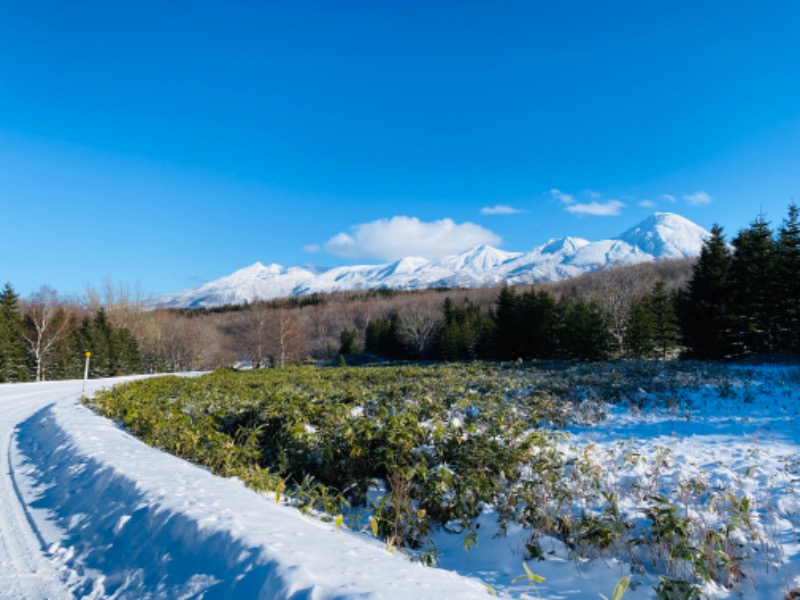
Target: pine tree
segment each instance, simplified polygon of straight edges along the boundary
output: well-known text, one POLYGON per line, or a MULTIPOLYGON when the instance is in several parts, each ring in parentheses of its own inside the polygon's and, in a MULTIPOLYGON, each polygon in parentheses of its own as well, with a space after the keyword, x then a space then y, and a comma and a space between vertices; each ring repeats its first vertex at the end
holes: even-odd
POLYGON ((608 359, 614 349, 614 338, 611 333, 608 318, 597 304, 579 300, 562 302, 560 307, 561 319, 558 344, 558 353, 566 358, 597 361, 608 359))
POLYGON ((679 326, 675 306, 675 297, 667 291, 665 282, 661 280, 656 283, 653 291, 649 298, 649 305, 654 325, 654 350, 660 358, 665 359, 671 354, 677 345, 679 334, 679 326))
POLYGON ((523 337, 522 342, 522 358, 532 359, 549 358, 556 356, 559 350, 559 340, 558 333, 561 323, 562 316, 558 304, 550 294, 544 291, 532 290, 522 294, 519 298, 519 314, 518 318, 523 337))
POLYGON ((339 355, 355 354, 357 350, 357 343, 358 337, 356 329, 349 329, 345 328, 340 333, 340 346, 338 352, 339 355))
POLYGON ((524 358, 523 335, 525 325, 521 317, 520 303, 519 298, 512 287, 504 286, 499 292, 494 315, 495 325, 495 351, 498 358, 508 360, 515 360, 519 358, 524 358))
POLYGON ((733 241, 734 253, 731 265, 731 295, 733 319, 733 331, 736 353, 740 355, 764 354, 773 352, 778 335, 777 324, 775 274, 776 254, 772 231, 763 217, 759 217, 746 229, 740 232, 733 241))
POLYGON ((490 354, 490 349, 495 327, 492 317, 482 312, 478 306, 465 299, 461 305, 455 305, 449 297, 444 302, 444 324, 440 338, 440 355, 446 360, 470 360, 486 357, 490 354))
POLYGON ((93 355, 92 362, 96 359, 97 352, 92 341, 91 321, 88 317, 84 317, 81 321, 79 326, 73 328, 70 337, 69 351, 64 364, 64 371, 67 377, 76 378, 82 378, 84 373, 85 353, 90 351, 93 355))
POLYGON ((113 329, 113 367, 114 375, 130 374, 140 372, 141 366, 141 359, 139 351, 138 343, 130 331, 124 327, 113 329))
POLYGON ((777 305, 777 324, 779 349, 785 351, 800 352, 800 210, 796 204, 792 203, 789 207, 787 216, 778 232, 775 261, 775 285, 777 305))
POLYGON ((731 285, 730 274, 732 258, 723 234, 723 228, 715 224, 711 230, 711 235, 705 243, 693 268, 692 275, 685 292, 680 299, 680 324, 682 341, 689 357, 700 359, 719 359, 729 357, 733 354, 732 335, 732 317, 730 311, 730 301, 731 285))
POLYGON ((113 328, 104 309, 100 308, 95 315, 91 322, 88 330, 88 334, 91 345, 90 350, 92 354, 90 364, 90 373, 92 377, 110 377, 115 375, 114 360, 113 350, 114 352, 113 328))
POLYGON ((625 345, 628 355, 635 358, 648 358, 654 355, 655 351, 656 325, 651 304, 651 297, 643 296, 632 301, 629 311, 625 332, 625 345))
POLYGON ((388 358, 405 358, 406 355, 397 337, 397 328, 398 316, 395 312, 390 318, 380 318, 371 320, 367 326, 365 332, 365 352, 388 358))
POLYGON ((14 291, 12 286, 8 282, 0 295, 0 382, 16 382, 30 380, 30 366, 23 326, 23 320, 19 302, 19 297, 14 291))
POLYGON ((84 318, 79 328, 72 333, 71 353, 68 369, 73 377, 82 377, 86 351, 91 352, 89 375, 95 379, 139 372, 141 366, 138 344, 128 329, 114 327, 104 309, 99 309, 93 319, 84 318))

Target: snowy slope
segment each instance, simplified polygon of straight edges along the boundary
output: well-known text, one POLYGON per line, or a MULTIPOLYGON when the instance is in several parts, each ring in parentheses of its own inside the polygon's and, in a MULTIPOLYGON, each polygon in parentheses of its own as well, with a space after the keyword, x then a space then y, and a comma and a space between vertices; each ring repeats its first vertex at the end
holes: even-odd
POLYGON ((686 258, 699 255, 702 245, 702 241, 709 235, 705 230, 688 220, 671 213, 654 213, 652 216, 620 235, 619 239, 644 252, 662 258, 686 258))
POLYGON ((408 279, 421 268, 428 264, 427 259, 419 257, 406 257, 388 265, 368 266, 354 266, 333 268, 311 279, 304 281, 292 290, 291 295, 303 295, 311 293, 327 293, 341 291, 374 289, 383 288, 406 289, 408 279))
POLYGON ((442 258, 431 263, 419 270, 415 283, 417 288, 434 287, 475 287, 499 284, 503 279, 501 270, 502 265, 518 257, 520 253, 506 252, 487 245, 482 245, 459 254, 442 258))
POLYGON ((315 293, 386 288, 399 289, 424 289, 436 287, 478 287, 499 285, 503 283, 524 284, 565 279, 608 267, 633 264, 667 258, 684 258, 698 255, 708 232, 685 218, 671 213, 656 213, 615 239, 593 242, 573 237, 554 239, 528 252, 507 252, 484 244, 459 254, 432 261, 417 257, 406 257, 388 265, 362 265, 338 267, 319 273, 296 267, 287 268, 276 265, 265 267, 259 263, 195 289, 161 297, 153 304, 168 307, 209 306, 315 293))

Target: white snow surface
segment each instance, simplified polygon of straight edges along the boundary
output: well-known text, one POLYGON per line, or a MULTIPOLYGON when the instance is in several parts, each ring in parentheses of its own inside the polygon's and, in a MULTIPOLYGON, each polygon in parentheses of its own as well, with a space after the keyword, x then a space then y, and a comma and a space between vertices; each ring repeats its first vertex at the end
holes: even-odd
MULTIPOLYGON (((352 533, 321 522, 246 489, 237 480, 226 480, 140 443, 112 423, 79 406, 80 381, 0 386, 0 499, 0 598, 51 598, 469 598, 486 597, 486 583, 501 597, 553 600, 597 600, 600 593, 610 597, 615 582, 631 570, 623 553, 575 560, 560 541, 545 535, 540 540, 546 560, 527 560, 530 570, 546 579, 533 588, 521 580, 528 531, 516 526, 498 537, 495 509, 488 505, 481 516, 477 547, 463 551, 463 536, 439 530, 434 537, 442 570, 426 568, 387 551, 367 533, 352 533)), ((629 518, 641 521, 648 490, 665 490, 680 511, 714 525, 722 517, 717 507, 696 501, 686 486, 701 484, 715 492, 750 498, 750 518, 759 541, 741 547, 743 579, 731 590, 708 583, 704 590, 707 598, 781 600, 800 583, 800 368, 768 367, 730 367, 732 384, 669 391, 669 403, 642 388, 637 397, 604 408, 607 416, 597 424, 571 427, 559 447, 567 456, 590 457, 602 470, 602 480, 620 491, 619 508, 629 518)), ((653 599, 659 573, 646 564, 646 572, 633 573, 637 586, 626 594, 625 600, 653 599)), ((121 380, 91 382, 92 389, 121 380)))
POLYGON ((664 258, 686 258, 699 255, 703 241, 708 235, 707 231, 686 219, 676 218, 669 213, 655 213, 650 217, 621 235, 619 239, 637 248, 646 253, 664 258))
MULTIPOLYGON (((561 451, 577 460, 588 456, 601 470, 606 487, 630 491, 619 496, 619 512, 634 520, 643 519, 643 496, 663 489, 682 515, 691 513, 707 524, 722 524, 718 507, 700 503, 687 489, 699 483, 718 493, 750 499, 750 517, 759 544, 741 546, 743 579, 730 589, 709 582, 703 588, 704 598, 783 600, 791 590, 800 596, 800 386, 800 368, 779 366, 735 367, 730 368, 732 385, 721 389, 710 384, 699 389, 673 389, 666 407, 665 399, 640 388, 638 397, 607 407, 607 418, 596 424, 569 427, 569 435, 560 445, 561 451)), ((531 571, 546 580, 534 587, 513 580, 524 574, 522 564, 529 532, 515 525, 504 536, 497 536, 496 513, 488 506, 480 518, 481 528, 477 548, 465 554, 449 533, 439 532, 435 544, 443 551, 439 566, 483 578, 501 597, 538 598, 545 600, 597 600, 602 592, 608 597, 620 577, 632 574, 629 562, 613 555, 574 559, 561 541, 546 535, 539 539, 547 559, 526 561, 531 571)), ((660 572, 648 571, 631 575, 637 589, 629 589, 624 600, 653 599, 660 572)))
MULTIPOLYGON (((0 597, 30 600, 68 598, 204 598, 329 599, 486 598, 486 586, 451 572, 427 568, 386 551, 378 541, 321 522, 244 487, 239 481, 213 477, 209 472, 147 446, 79 404, 80 381, 0 386, 2 460, 0 522, 0 597)), ((111 380, 91 383, 91 389, 115 382, 111 380)))
POLYGON ((506 282, 513 285, 559 280, 610 267, 633 264, 668 258, 686 258, 698 255, 708 232, 680 215, 672 213, 656 213, 615 239, 593 242, 573 237, 554 239, 528 252, 508 252, 486 245, 477 246, 462 253, 432 261, 417 257, 407 257, 387 265, 360 265, 336 267, 320 273, 300 267, 264 266, 258 263, 197 288, 163 296, 154 301, 154 307, 208 307, 316 293, 387 288, 403 290, 442 287, 459 287, 466 288, 501 285, 506 282))

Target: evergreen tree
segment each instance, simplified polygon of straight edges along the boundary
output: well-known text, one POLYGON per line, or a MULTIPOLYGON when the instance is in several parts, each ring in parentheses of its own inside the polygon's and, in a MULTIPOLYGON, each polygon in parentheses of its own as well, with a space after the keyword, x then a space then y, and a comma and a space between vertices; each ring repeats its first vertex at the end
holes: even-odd
POLYGON ((633 300, 630 307, 625 332, 625 347, 628 355, 635 358, 648 358, 654 355, 656 344, 656 325, 653 313, 650 296, 643 296, 633 300))
POLYGON ((779 349, 785 351, 800 352, 800 209, 794 203, 789 206, 788 215, 779 231, 776 245, 775 268, 775 286, 777 318, 776 324, 779 349))
POLYGON ((682 341, 689 357, 700 359, 719 359, 731 356, 733 352, 732 337, 732 319, 730 303, 731 284, 730 275, 732 257, 724 238, 722 226, 714 225, 711 230, 711 235, 701 249, 701 253, 693 267, 692 276, 688 283, 686 291, 680 298, 680 325, 682 341))
POLYGON ((388 358, 407 358, 397 337, 397 326, 398 316, 395 312, 390 318, 381 318, 371 320, 367 326, 365 332, 365 352, 388 358))
POLYGON ((731 265, 731 293, 733 320, 733 339, 736 354, 741 355, 764 354, 774 352, 777 338, 776 285, 775 273, 776 257, 775 245, 772 232, 763 217, 759 217, 746 229, 739 233, 733 241, 734 253, 731 265))
POLYGON ((90 350, 92 354, 90 364, 90 375, 93 377, 110 377, 115 375, 114 354, 114 349, 113 328, 104 309, 98 310, 90 324, 87 332, 91 345, 90 350))
POLYGON ((381 319, 372 319, 367 325, 365 331, 365 352, 369 353, 382 355, 391 325, 389 319, 379 318, 381 319))
POLYGON ((558 347, 559 352, 566 358, 597 361, 608 359, 614 349, 614 338, 610 330, 608 319, 599 306, 595 303, 586 302, 582 300, 563 301, 560 308, 561 318, 561 323, 558 347))
POLYGON ((559 351, 559 331, 563 318, 558 303, 550 294, 544 291, 532 290, 520 295, 520 317, 523 324, 523 358, 551 358, 557 355, 559 351))
POLYGON ((82 371, 78 372, 81 367, 79 364, 77 369, 73 368, 75 359, 73 356, 73 348, 75 332, 79 327, 79 322, 77 317, 74 313, 70 313, 66 318, 67 322, 64 329, 64 335, 60 336, 53 348, 49 363, 48 378, 52 380, 80 377, 82 376, 82 371))
POLYGON ((675 308, 676 298, 666 290, 665 281, 661 280, 656 283, 653 291, 649 298, 649 307, 652 315, 654 327, 654 350, 659 357, 665 359, 673 352, 677 345, 679 334, 679 324, 675 308))
POLYGON ((661 279, 655 285, 651 293, 633 301, 630 308, 627 324, 625 340, 627 352, 631 356, 641 358, 650 358, 655 357, 666 358, 673 352, 677 345, 679 336, 679 324, 675 307, 676 300, 673 294, 666 291, 666 283, 661 279))
POLYGON ((90 334, 91 322, 87 316, 82 319, 78 325, 77 319, 73 317, 73 325, 71 334, 69 337, 69 348, 64 359, 62 369, 65 377, 72 378, 82 378, 84 371, 85 352, 94 352, 90 334))
POLYGON ((23 319, 19 303, 19 297, 14 291, 12 287, 8 282, 0 294, 0 382, 16 382, 29 380, 31 371, 26 342, 24 335, 23 319))
POLYGON ((505 286, 498 293, 497 306, 494 316, 495 322, 495 351, 499 359, 513 360, 524 357, 523 340, 524 324, 519 306, 518 297, 513 288, 505 286))
POLYGON ((444 302, 444 317, 445 321, 440 338, 440 356, 446 360, 455 360, 474 359, 486 357, 490 354, 490 349, 495 327, 494 322, 490 316, 482 312, 478 306, 465 299, 461 305, 455 305, 449 297, 444 302))
POLYGON ((138 372, 141 368, 138 344, 128 329, 114 327, 104 310, 100 308, 93 319, 84 318, 79 328, 73 332, 68 370, 73 377, 82 377, 86 351, 91 352, 89 375, 94 378, 110 377, 138 372))
POLYGON ((113 329, 113 351, 114 363, 113 365, 115 374, 129 374, 136 373, 141 371, 141 359, 139 351, 138 343, 132 333, 126 327, 121 327, 113 329))
POLYGON ((353 329, 343 329, 340 334, 340 347, 338 353, 340 355, 353 354, 356 352, 357 340, 357 332, 353 329))
POLYGON ((498 297, 495 319, 496 326, 495 345, 498 358, 509 360, 522 359, 552 358, 558 353, 558 336, 561 319, 558 304, 548 292, 532 290, 518 295, 510 288, 504 286, 498 297))

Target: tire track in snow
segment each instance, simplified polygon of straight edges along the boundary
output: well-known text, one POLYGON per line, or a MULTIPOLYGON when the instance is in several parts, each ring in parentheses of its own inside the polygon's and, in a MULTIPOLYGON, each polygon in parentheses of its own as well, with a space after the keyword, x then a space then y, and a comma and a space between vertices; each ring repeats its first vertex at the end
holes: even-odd
POLYGON ((65 386, 49 384, 17 384, 0 386, 0 599, 9 599, 70 598, 71 594, 61 580, 58 570, 48 556, 38 532, 34 528, 26 506, 21 499, 15 480, 10 456, 13 433, 16 425, 63 395, 65 386))

